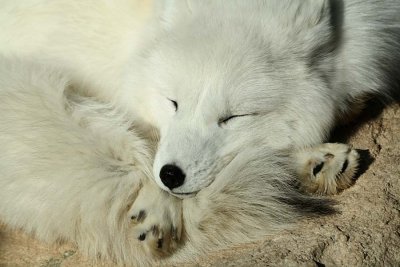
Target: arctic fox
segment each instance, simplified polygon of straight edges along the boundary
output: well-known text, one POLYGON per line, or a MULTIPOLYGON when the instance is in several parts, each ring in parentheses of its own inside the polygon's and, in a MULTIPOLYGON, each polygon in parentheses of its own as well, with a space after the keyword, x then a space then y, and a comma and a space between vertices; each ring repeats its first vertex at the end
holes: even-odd
POLYGON ((323 143, 338 120, 358 111, 370 94, 389 96, 398 83, 400 52, 400 7, 397 0, 378 1, 338 0, 170 1, 108 0, 60 1, 34 0, 23 2, 3 0, 0 9, 0 102, 0 159, 0 219, 11 226, 21 227, 46 240, 69 240, 77 243, 84 252, 124 263, 150 263, 154 258, 145 256, 145 251, 157 256, 174 255, 167 260, 181 260, 216 247, 258 239, 304 215, 333 212, 329 200, 307 194, 333 194, 350 186, 358 167, 359 153, 347 145, 323 143))

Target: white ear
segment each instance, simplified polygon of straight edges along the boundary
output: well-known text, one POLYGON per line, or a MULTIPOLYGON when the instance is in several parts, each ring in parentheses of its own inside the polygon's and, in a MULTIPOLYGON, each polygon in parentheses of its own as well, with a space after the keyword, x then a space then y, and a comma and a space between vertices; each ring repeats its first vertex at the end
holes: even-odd
POLYGON ((333 0, 264 0, 263 3, 266 14, 265 20, 267 21, 271 18, 274 22, 278 22, 280 26, 286 26, 297 29, 299 28, 303 29, 307 29, 316 25, 320 23, 325 18, 329 18, 330 14, 330 2, 333 0))
POLYGON ((173 25, 192 12, 189 1, 187 0, 155 0, 155 5, 157 14, 163 26, 170 29, 173 25))
POLYGON ((286 11, 289 16, 291 16, 292 22, 297 26, 308 28, 312 27, 318 24, 325 19, 330 17, 330 0, 289 0, 290 6, 286 11))

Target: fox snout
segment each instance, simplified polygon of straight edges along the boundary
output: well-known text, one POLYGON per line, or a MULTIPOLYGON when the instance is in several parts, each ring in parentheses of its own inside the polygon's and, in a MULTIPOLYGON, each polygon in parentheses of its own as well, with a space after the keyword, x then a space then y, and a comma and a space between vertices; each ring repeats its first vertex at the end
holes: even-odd
POLYGON ((219 155, 218 151, 221 145, 221 138, 211 129, 205 127, 206 125, 199 123, 185 123, 177 120, 169 124, 168 128, 161 132, 161 140, 155 158, 153 167, 154 177, 157 184, 164 190, 172 194, 181 198, 193 197, 201 190, 210 185, 214 178, 215 165, 219 162, 217 159, 219 155))
POLYGON ((185 174, 180 167, 177 166, 172 164, 165 164, 161 169, 159 175, 161 180, 163 184, 171 190, 180 186, 183 185, 186 176, 185 174))

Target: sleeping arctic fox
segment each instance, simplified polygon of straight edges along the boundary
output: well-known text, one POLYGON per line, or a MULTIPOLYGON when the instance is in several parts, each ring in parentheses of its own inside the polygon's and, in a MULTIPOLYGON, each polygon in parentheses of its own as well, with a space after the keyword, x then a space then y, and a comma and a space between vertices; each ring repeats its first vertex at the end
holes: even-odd
POLYGON ((337 120, 358 112, 366 96, 373 94, 389 95, 399 76, 397 65, 400 58, 400 7, 397 0, 379 1, 338 0, 170 1, 108 0, 58 1, 34 0, 22 2, 3 0, 0 9, 0 147, 0 220, 14 227, 20 227, 47 241, 68 240, 76 243, 84 253, 127 264, 149 264, 163 256, 164 261, 177 262, 232 243, 256 240, 303 216, 334 211, 329 200, 308 193, 333 194, 350 186, 358 168, 359 152, 343 144, 323 144, 337 120))

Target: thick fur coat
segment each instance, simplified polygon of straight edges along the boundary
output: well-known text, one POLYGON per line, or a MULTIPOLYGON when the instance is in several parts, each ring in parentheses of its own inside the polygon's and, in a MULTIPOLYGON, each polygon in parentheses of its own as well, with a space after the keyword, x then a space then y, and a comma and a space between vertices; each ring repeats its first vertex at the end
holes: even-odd
MULTIPOLYGON (((333 159, 334 151, 302 154, 293 158, 293 152, 325 142, 337 120, 358 110, 366 96, 373 94, 390 95, 400 77, 396 66, 400 58, 400 8, 396 0, 296 1, 292 0, 260 1, 171 1, 106 0, 60 1, 33 0, 22 2, 2 0, 0 11, 0 170, 0 220, 13 227, 21 228, 46 241, 73 241, 84 253, 124 264, 150 264, 160 259, 165 263, 186 261, 210 250, 259 239, 305 216, 331 213, 333 209, 329 200, 302 192, 297 170, 305 167, 306 179, 322 170, 321 162, 333 159), (172 163, 183 170, 186 179, 177 187, 168 186, 160 175, 162 167, 172 163)), ((344 172, 349 164, 346 160, 334 167, 344 172)))

